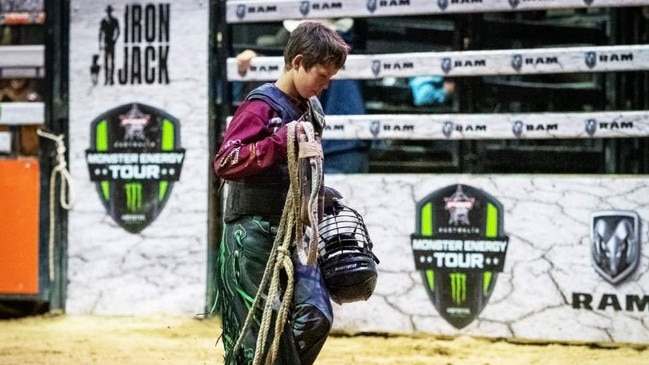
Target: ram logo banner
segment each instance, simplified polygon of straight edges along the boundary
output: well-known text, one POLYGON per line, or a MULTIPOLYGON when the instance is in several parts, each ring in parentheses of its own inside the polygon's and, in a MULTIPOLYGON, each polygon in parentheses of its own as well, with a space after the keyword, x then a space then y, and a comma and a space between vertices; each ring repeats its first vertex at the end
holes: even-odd
POLYGON ((443 72, 445 73, 449 73, 452 67, 452 62, 451 58, 443 58, 442 60, 441 67, 443 72))
POLYGON ((514 122, 512 126, 512 133, 517 137, 521 137, 523 133, 524 129, 525 126, 523 122, 519 120, 518 120, 514 122))
POLYGON ((310 4, 309 1, 303 1, 301 2, 300 3, 299 10, 302 15, 305 16, 309 13, 310 8, 310 4))
POLYGON ((589 136, 593 136, 596 133, 597 129, 597 121, 594 119, 588 119, 585 123, 585 130, 589 136))
POLYGON ((417 231, 410 237, 416 269, 420 271, 429 297, 439 314, 450 324, 458 329, 464 328, 476 318, 485 307, 495 287, 498 272, 502 272, 510 239, 504 235, 503 207, 495 198, 483 191, 467 185, 458 184, 445 187, 433 192, 417 203, 417 231))
POLYGON ((636 268, 640 259, 641 242, 640 219, 637 213, 630 211, 623 211, 613 210, 611 211, 602 211, 591 214, 591 224, 590 229, 592 262, 598 274, 613 285, 618 284, 630 275, 636 268))
POLYGON ((511 64, 514 69, 514 70, 519 71, 521 70, 523 62, 523 58, 522 55, 518 54, 516 54, 512 56, 511 64))
POLYGON ((379 121, 372 121, 370 125, 370 131, 373 136, 374 137, 376 138, 380 132, 381 128, 381 122, 379 121))
POLYGON ((377 1, 379 0, 367 0, 366 5, 366 7, 370 13, 373 13, 377 8, 377 1))
POLYGON ((449 121, 445 121, 443 124, 442 128, 442 132, 445 137, 448 138, 450 137, 453 131, 454 127, 454 126, 453 122, 449 121))
POLYGON ((585 63, 589 69, 591 69, 595 67, 597 63, 597 54, 594 52, 586 52, 585 55, 585 63))
POLYGON ((381 61, 379 60, 372 60, 371 65, 371 70, 374 76, 376 76, 380 73, 381 69, 381 61))
POLYGON ((178 120, 165 112, 145 104, 133 103, 114 108, 97 117, 91 124, 91 147, 86 150, 86 160, 88 165, 90 180, 95 182, 98 194, 109 215, 125 230, 132 233, 138 233, 156 219, 164 207, 171 193, 174 182, 179 180, 185 152, 180 143, 180 129, 178 120))

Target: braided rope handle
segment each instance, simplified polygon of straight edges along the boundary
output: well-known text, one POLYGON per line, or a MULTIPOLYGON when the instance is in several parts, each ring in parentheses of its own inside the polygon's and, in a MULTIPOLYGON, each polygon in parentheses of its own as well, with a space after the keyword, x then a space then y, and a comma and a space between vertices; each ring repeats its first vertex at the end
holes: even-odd
MULTIPOLYGON (((311 173, 307 180, 310 181, 310 187, 307 188, 303 185, 301 187, 309 192, 306 206, 300 203, 300 209, 306 209, 306 214, 309 225, 311 229, 311 238, 307 244, 302 238, 296 241, 298 257, 302 264, 312 266, 317 264, 317 244, 318 238, 319 204, 319 195, 322 182, 322 171, 323 167, 322 156, 311 151, 304 153, 300 150, 300 155, 301 163, 308 163, 311 173)), ((301 122, 298 126, 298 139, 302 146, 308 146, 307 142, 320 142, 316 139, 316 135, 312 124, 307 122, 301 122)), ((305 193, 298 195, 301 199, 305 199, 305 193)), ((301 176, 302 180, 308 177, 301 176)), ((306 183, 301 181, 302 184, 306 183)))

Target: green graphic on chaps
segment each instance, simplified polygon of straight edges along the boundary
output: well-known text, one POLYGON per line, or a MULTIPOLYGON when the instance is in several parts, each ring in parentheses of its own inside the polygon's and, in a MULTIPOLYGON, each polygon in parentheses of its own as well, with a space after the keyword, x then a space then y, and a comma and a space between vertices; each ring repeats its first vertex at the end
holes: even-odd
POLYGON ((174 182, 179 180, 185 152, 180 143, 180 126, 178 120, 164 111, 140 103, 132 103, 113 108, 96 118, 91 124, 91 147, 86 150, 86 160, 91 181, 96 183, 98 195, 109 215, 125 230, 132 233, 140 232, 156 219, 164 207, 170 196, 174 182))
MULTIPOLYGON (((260 282, 263 274, 263 269, 242 271, 244 260, 248 260, 252 257, 256 260, 260 260, 259 252, 250 252, 250 247, 256 243, 258 238, 257 234, 263 230, 260 222, 255 219, 245 219, 240 223, 226 226, 220 247, 217 264, 218 275, 215 282, 216 288, 216 308, 222 317, 224 349, 226 350, 225 364, 251 363, 254 357, 254 347, 246 346, 246 340, 238 354, 230 353, 238 338, 246 317, 254 302, 257 292, 250 292, 252 282, 260 282)), ((264 304, 262 300, 253 319, 255 326, 259 329, 264 304)), ((254 344, 256 339, 250 331, 249 343, 254 344)))
POLYGON ((486 306, 497 282, 497 273, 503 271, 509 240, 504 234, 503 215, 504 210, 500 202, 484 191, 465 185, 452 185, 435 191, 417 203, 417 231, 411 237, 416 269, 421 272, 428 296, 442 318, 456 328, 461 329, 472 322, 486 306))

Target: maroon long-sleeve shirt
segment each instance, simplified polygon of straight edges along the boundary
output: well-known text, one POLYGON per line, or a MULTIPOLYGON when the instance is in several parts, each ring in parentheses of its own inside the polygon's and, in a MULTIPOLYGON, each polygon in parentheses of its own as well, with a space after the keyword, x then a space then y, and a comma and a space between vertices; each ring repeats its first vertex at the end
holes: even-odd
POLYGON ((269 122, 274 118, 279 118, 278 114, 264 101, 256 99, 244 102, 239 106, 224 135, 223 142, 213 161, 214 172, 217 176, 225 180, 235 180, 244 179, 255 175, 277 164, 287 164, 287 127, 279 119, 275 122, 269 122))

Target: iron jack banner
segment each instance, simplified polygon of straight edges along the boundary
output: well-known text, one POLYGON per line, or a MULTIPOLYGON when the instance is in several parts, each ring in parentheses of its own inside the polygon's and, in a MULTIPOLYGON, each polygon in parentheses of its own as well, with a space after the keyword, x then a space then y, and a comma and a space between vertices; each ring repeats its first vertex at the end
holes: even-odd
POLYGON ((86 150, 86 160, 91 181, 96 182, 97 191, 109 215, 128 232, 137 233, 143 230, 159 215, 170 195, 174 182, 179 180, 186 151, 180 147, 180 129, 178 120, 165 112, 145 104, 133 103, 123 105, 110 110, 96 118, 91 125, 91 147, 86 150))
POLYGON ((445 187, 432 193, 417 203, 417 231, 410 237, 416 269, 421 272, 429 298, 442 317, 454 327, 460 329, 471 323, 485 307, 495 286, 498 272, 503 272, 509 239, 503 232, 503 207, 496 199, 487 193, 471 186, 458 184, 445 187))

